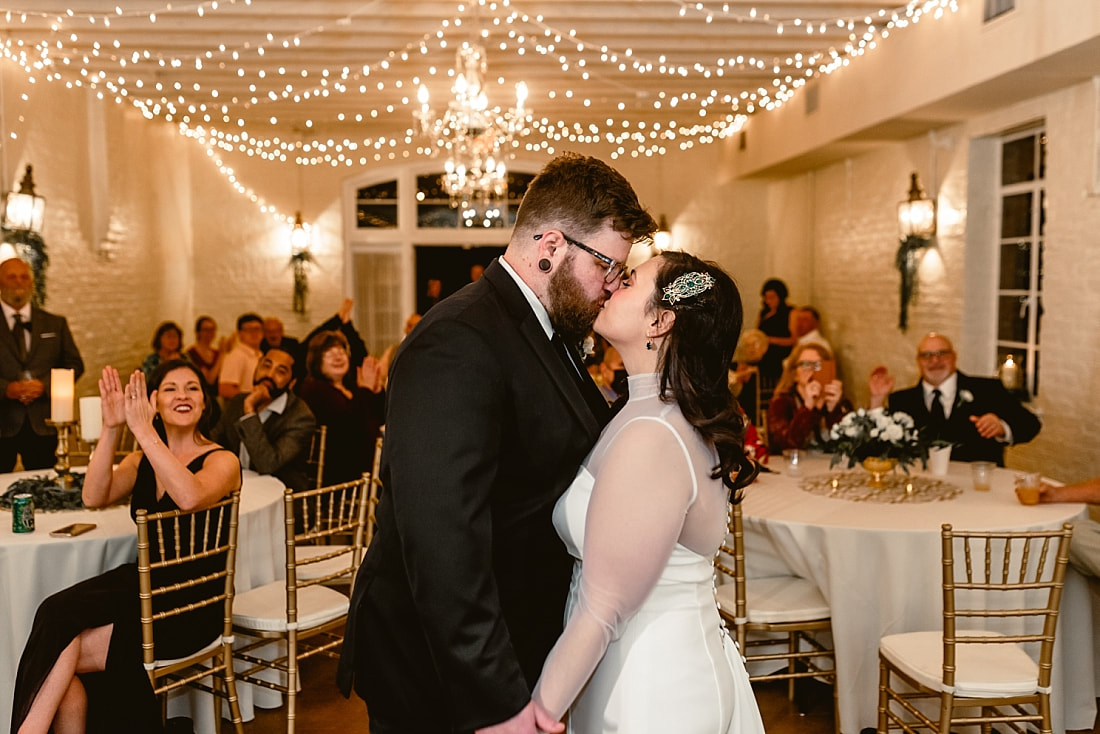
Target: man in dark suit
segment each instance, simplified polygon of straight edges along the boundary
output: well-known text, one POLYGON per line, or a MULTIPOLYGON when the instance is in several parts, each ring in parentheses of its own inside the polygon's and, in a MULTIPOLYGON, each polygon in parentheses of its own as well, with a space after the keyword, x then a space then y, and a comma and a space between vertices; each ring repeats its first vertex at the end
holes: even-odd
POLYGON ((618 288, 631 243, 657 229, 626 180, 602 161, 569 153, 551 161, 531 183, 521 205, 507 250, 479 279, 433 307, 398 349, 390 375, 377 530, 355 584, 337 683, 347 696, 353 688, 366 702, 375 734, 462 732, 535 732, 535 714, 529 697, 546 656, 561 630, 572 563, 551 524, 552 509, 610 416, 609 407, 571 349, 583 339, 605 299, 618 288))
POLYGON ((881 367, 871 375, 871 408, 881 407, 889 395, 889 409, 909 414, 929 439, 939 439, 953 443, 951 459, 962 461, 990 461, 1004 466, 1004 446, 1031 441, 1040 431, 1040 420, 1005 389, 998 379, 972 377, 956 370, 957 355, 950 341, 942 335, 930 333, 920 342, 917 352, 917 363, 922 376, 921 383, 908 389, 892 392, 896 380, 881 367))
POLYGON ((289 390, 293 380, 294 356, 274 347, 261 357, 254 374, 252 390, 247 393, 240 393, 226 402, 221 418, 212 431, 211 438, 240 456, 242 468, 251 469, 261 474, 273 475, 294 491, 308 489, 307 459, 312 434, 316 428, 315 418, 307 405, 289 390))
POLYGON ((0 403, 0 473, 11 472, 15 465, 17 455, 21 457, 24 469, 33 470, 48 468, 54 466, 57 441, 56 430, 44 423, 50 414, 51 368, 66 368, 74 370, 74 379, 82 376, 84 365, 65 318, 31 306, 34 287, 33 275, 27 263, 17 257, 0 262, 0 305, 4 317, 0 332, 0 389, 4 398, 0 403))

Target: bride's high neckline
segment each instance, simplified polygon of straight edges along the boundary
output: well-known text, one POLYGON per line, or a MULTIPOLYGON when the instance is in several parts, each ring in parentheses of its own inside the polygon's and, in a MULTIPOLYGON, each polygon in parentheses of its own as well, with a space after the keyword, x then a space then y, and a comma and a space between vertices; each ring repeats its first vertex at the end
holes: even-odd
POLYGON ((630 375, 628 378, 628 387, 629 401, 656 397, 659 393, 659 373, 645 373, 637 375, 630 375))

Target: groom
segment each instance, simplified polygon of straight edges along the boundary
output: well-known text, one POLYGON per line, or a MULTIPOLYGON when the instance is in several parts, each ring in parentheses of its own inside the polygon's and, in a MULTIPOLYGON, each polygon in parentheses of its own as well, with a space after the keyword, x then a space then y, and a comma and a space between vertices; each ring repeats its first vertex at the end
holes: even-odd
POLYGON ((337 683, 346 696, 353 688, 367 703, 372 734, 536 731, 530 691, 561 629, 572 563, 552 526, 551 511, 610 416, 606 403, 573 350, 588 331, 605 299, 618 289, 632 242, 651 234, 657 226, 623 176, 597 159, 568 153, 552 160, 528 186, 506 253, 487 268, 482 278, 433 307, 398 349, 389 380, 377 532, 355 582, 337 683))

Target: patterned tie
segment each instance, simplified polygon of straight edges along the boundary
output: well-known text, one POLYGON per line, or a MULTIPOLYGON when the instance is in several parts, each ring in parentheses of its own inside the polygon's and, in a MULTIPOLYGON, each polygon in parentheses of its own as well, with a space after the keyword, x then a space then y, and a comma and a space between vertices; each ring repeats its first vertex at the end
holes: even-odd
POLYGON ((26 330, 27 324, 23 320, 21 314, 17 313, 14 316, 14 322, 13 337, 15 341, 17 358, 21 363, 25 363, 27 358, 26 330))
POLYGON ((934 389, 932 393, 932 400, 930 408, 931 421, 930 422, 932 428, 933 438, 938 437, 946 423, 946 418, 943 404, 941 398, 943 393, 938 389, 934 389))

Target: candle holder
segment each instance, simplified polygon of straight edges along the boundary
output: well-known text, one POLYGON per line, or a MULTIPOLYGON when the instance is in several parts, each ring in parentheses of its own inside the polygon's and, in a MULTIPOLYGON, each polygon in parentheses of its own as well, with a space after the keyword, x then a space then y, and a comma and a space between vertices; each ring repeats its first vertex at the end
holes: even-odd
POLYGON ((58 436, 57 448, 55 452, 57 459, 54 469, 58 476, 57 483, 62 490, 69 490, 72 486, 72 474, 69 459, 69 431, 77 424, 73 421, 61 421, 45 420, 46 424, 56 428, 58 436))

